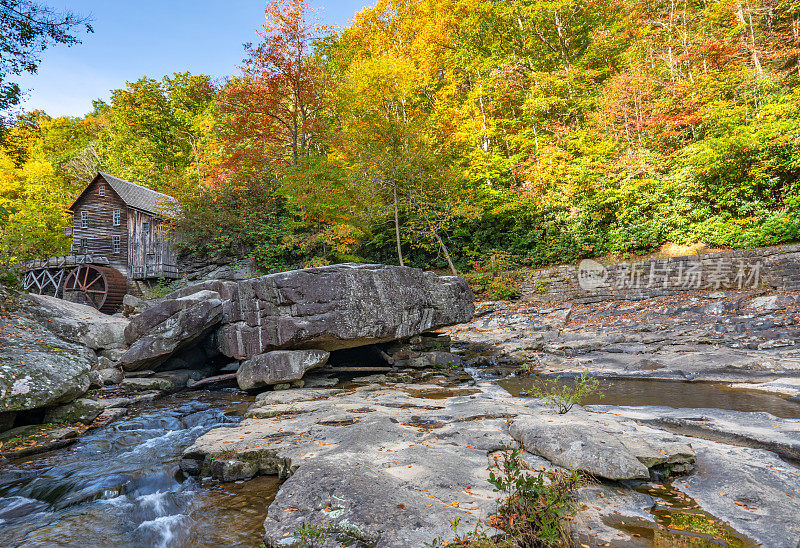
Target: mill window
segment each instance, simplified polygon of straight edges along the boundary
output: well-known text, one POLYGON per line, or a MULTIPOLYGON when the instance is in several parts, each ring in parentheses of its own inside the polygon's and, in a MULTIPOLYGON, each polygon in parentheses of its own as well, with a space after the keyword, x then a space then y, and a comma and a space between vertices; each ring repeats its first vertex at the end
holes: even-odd
POLYGON ((113 226, 119 226, 121 223, 121 210, 119 209, 115 209, 113 213, 113 226))
POLYGON ((120 253, 121 247, 121 240, 120 236, 112 236, 112 239, 113 253, 120 253))
POLYGON ((142 231, 145 233, 149 233, 150 229, 150 223, 148 222, 144 222, 142 226, 142 231))
POLYGON ((87 211, 82 211, 81 214, 81 228, 85 229, 88 228, 89 212, 87 211))
POLYGON ((100 197, 104 197, 105 195, 105 185, 100 185, 99 188, 99 195, 100 197))
POLYGON ((87 241, 87 239, 83 238, 80 241, 80 247, 85 250, 88 246, 87 241))

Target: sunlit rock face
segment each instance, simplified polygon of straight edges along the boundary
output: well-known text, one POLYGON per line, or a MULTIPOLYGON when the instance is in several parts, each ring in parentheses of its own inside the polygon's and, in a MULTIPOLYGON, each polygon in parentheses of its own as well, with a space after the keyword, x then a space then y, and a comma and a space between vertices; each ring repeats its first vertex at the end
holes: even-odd
POLYGON ((330 351, 406 338, 429 330, 470 320, 474 312, 474 296, 466 282, 458 277, 440 277, 433 273, 406 267, 383 265, 340 264, 331 266, 278 273, 239 282, 238 287, 224 307, 224 324, 219 333, 219 350, 229 357, 247 358, 278 349, 316 349, 330 351))
MULTIPOLYGON (((120 361, 126 371, 169 369, 175 360, 202 365, 220 355, 242 361, 239 386, 247 389, 300 379, 306 370, 323 364, 325 360, 317 357, 338 350, 409 338, 429 330, 471 320, 474 312, 474 296, 466 281, 457 277, 443 277, 414 268, 384 265, 341 264, 324 267, 289 271, 235 282, 209 281, 184 288, 152 304, 136 316, 125 329, 125 337, 130 347, 120 361), (184 359, 191 352, 197 353, 201 348, 203 360, 184 359), (313 360, 300 351, 315 352, 313 360)), ((456 358, 440 355, 440 361, 451 362, 456 358)))

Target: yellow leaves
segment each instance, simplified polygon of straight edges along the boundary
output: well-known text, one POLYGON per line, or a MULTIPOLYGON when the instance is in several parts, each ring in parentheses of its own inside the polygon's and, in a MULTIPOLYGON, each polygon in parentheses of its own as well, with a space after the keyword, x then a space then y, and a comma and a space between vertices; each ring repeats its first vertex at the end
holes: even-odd
POLYGON ((343 39, 357 55, 372 57, 386 53, 411 59, 427 78, 431 78, 441 70, 443 62, 455 39, 455 33, 466 11, 465 3, 457 0, 424 0, 413 2, 401 0, 379 0, 375 6, 364 10, 357 14, 353 24, 345 30, 343 39))
POLYGON ((381 55, 352 63, 347 73, 346 84, 341 91, 346 95, 345 99, 350 101, 356 111, 369 111, 383 114, 391 110, 394 105, 404 105, 410 102, 415 90, 424 83, 418 71, 411 60, 405 57, 386 53, 381 55))

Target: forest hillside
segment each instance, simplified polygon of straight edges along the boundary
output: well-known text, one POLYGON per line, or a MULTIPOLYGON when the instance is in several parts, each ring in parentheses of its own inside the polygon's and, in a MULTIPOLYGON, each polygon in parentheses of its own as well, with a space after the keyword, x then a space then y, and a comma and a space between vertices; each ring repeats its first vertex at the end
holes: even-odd
POLYGON ((7 121, 0 134, 0 261, 5 263, 68 252, 65 206, 99 169, 176 196, 184 204, 177 227, 181 250, 215 257, 252 256, 266 271, 354 260, 462 270, 481 267, 491 257, 512 266, 537 266, 614 253, 647 253, 668 242, 736 248, 771 245, 800 239, 800 6, 799 0, 380 0, 343 29, 325 28, 303 0, 270 0, 265 22, 244 52, 245 60, 224 82, 185 72, 130 82, 82 118, 53 117, 36 110, 7 121))

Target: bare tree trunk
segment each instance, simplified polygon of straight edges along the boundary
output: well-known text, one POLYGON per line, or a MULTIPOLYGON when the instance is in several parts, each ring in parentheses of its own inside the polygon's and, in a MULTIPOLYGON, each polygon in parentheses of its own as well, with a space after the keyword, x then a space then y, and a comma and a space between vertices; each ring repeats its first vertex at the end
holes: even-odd
POLYGON ((672 0, 670 3, 670 11, 667 42, 668 50, 669 68, 671 76, 671 80, 674 81, 677 79, 676 75, 674 58, 672 46, 674 24, 675 2, 672 0))
POLYGON ((397 192, 397 183, 393 181, 394 214, 394 220, 396 240, 397 250, 399 261, 400 266, 405 266, 402 251, 400 238, 399 217, 398 201, 397 192))
POLYGON ((796 59, 798 76, 800 76, 800 17, 793 13, 792 20, 792 31, 797 52, 796 59))
POLYGON ((453 276, 458 276, 458 273, 453 263, 450 255, 447 248, 437 232, 434 231, 433 234, 439 245, 447 261, 449 267, 453 276))
MULTIPOLYGON (((688 35, 689 31, 687 23, 687 1, 684 0, 683 14, 682 19, 683 28, 682 37, 682 42, 685 61, 690 82, 694 83, 690 58, 688 35)), ((691 95, 694 99, 694 90, 691 95)))
POLYGON ((742 33, 741 38, 750 52, 753 65, 757 73, 763 74, 763 70, 758 55, 755 42, 752 18, 749 2, 747 6, 748 10, 747 19, 745 17, 744 8, 740 2, 737 2, 736 17, 740 25, 745 29, 742 33))
POLYGON ((566 35, 566 29, 560 13, 556 10, 555 15, 555 25, 559 40, 560 53, 564 66, 568 71, 570 68, 570 64, 568 46, 568 39, 566 35))
POLYGON ((487 134, 487 120, 482 93, 482 84, 479 94, 479 104, 482 117, 482 148, 485 152, 489 152, 489 140, 487 134))
POLYGON ((292 136, 291 134, 292 142, 292 152, 293 158, 292 157, 293 164, 291 165, 298 166, 298 132, 297 113, 293 111, 292 116, 292 136))

